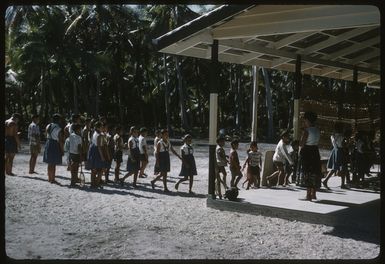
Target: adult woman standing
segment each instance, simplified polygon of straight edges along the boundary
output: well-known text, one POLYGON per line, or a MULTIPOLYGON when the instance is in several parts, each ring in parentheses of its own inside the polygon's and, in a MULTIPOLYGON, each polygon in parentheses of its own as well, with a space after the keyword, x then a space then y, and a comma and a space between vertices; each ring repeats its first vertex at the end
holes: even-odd
POLYGON ((315 122, 317 119, 317 115, 313 112, 305 112, 303 119, 304 121, 304 126, 302 135, 300 141, 300 150, 299 152, 301 157, 305 186, 307 187, 307 191, 306 200, 316 199, 316 189, 320 187, 321 183, 321 168, 320 155, 318 147, 318 143, 320 138, 320 133, 319 129, 315 126, 315 122))
POLYGON ((46 128, 47 141, 46 141, 44 153, 43 158, 43 162, 48 164, 47 170, 48 174, 48 181, 51 183, 60 184, 55 180, 56 166, 62 163, 62 157, 63 153, 64 141, 63 131, 60 125, 61 116, 58 114, 54 114, 52 118, 52 122, 46 128))

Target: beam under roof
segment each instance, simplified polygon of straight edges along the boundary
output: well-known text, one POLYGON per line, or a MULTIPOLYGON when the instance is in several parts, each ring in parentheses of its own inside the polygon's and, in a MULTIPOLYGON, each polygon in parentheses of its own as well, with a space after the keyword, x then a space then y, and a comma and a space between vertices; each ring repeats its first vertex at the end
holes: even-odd
POLYGON ((180 27, 158 38, 153 41, 161 52, 207 59, 210 59, 211 45, 214 40, 219 40, 219 61, 249 65, 255 65, 280 70, 295 71, 295 66, 292 62, 296 60, 297 55, 301 55, 302 64, 301 71, 305 74, 311 74, 346 80, 352 80, 353 68, 357 68, 359 76, 359 81, 372 80, 378 80, 380 75, 380 63, 378 57, 380 53, 378 46, 379 40, 379 11, 375 6, 365 5, 247 5, 243 6, 223 6, 180 27))

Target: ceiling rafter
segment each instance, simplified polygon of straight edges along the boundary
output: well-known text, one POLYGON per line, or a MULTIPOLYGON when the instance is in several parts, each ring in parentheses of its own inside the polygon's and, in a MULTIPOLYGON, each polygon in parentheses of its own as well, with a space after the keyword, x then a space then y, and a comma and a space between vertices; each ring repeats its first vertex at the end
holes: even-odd
POLYGON ((359 81, 380 80, 380 50, 378 46, 380 39, 378 32, 380 18, 380 14, 376 6, 364 5, 276 5, 245 5, 243 9, 238 6, 233 7, 227 6, 219 8, 211 14, 194 20, 156 39, 154 43, 159 43, 159 51, 168 53, 207 59, 211 59, 211 45, 214 39, 219 41, 219 61, 249 65, 255 65, 280 70, 295 71, 295 60, 299 54, 301 58, 301 73, 347 80, 352 80, 353 69, 357 68, 359 81))
POLYGON ((324 56, 323 59, 336 59, 355 52, 361 49, 367 48, 379 43, 380 42, 380 38, 381 37, 377 36, 376 37, 369 39, 363 42, 352 42, 355 43, 351 46, 337 51, 324 56))
POLYGON ((301 53, 307 55, 313 52, 329 47, 338 43, 342 41, 362 34, 371 30, 375 28, 376 27, 366 27, 362 28, 357 28, 344 33, 340 35, 334 37, 330 37, 326 40, 318 43, 305 49, 301 50, 301 53))

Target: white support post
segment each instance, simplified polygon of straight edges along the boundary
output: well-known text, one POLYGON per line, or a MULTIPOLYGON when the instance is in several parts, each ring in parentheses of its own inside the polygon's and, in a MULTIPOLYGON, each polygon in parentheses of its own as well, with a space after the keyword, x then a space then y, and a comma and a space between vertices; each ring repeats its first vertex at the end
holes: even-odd
POLYGON ((216 145, 217 129, 217 124, 218 104, 218 94, 216 93, 210 93, 209 116, 209 145, 216 145))
POLYGON ((254 65, 252 66, 253 78, 253 99, 252 118, 252 126, 251 137, 251 141, 256 141, 257 139, 257 129, 258 103, 258 74, 259 67, 258 67, 254 65))

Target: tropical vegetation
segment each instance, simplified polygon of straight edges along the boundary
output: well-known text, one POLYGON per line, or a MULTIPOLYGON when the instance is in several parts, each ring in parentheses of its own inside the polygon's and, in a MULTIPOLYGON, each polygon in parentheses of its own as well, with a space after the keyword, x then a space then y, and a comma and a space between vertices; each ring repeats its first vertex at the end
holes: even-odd
MULTIPOLYGON (((25 117, 24 124, 28 124, 30 115, 36 113, 43 117, 42 122, 48 122, 50 114, 57 112, 69 116, 73 113, 94 117, 105 115, 112 121, 127 127, 133 124, 150 128, 167 127, 176 133, 188 131, 197 136, 206 136, 208 130, 209 90, 208 61, 158 53, 151 44, 151 40, 201 15, 186 5, 139 5, 135 6, 123 5, 57 5, 55 6, 11 6, 7 8, 5 16, 5 70, 6 74, 5 99, 5 112, 7 116, 14 112, 19 112, 25 117)), ((259 85, 258 134, 260 138, 274 139, 282 128, 290 128, 292 122, 292 104, 294 84, 294 77, 292 73, 261 69, 259 85)), ((219 127, 232 129, 239 134, 246 133, 250 127, 252 103, 252 81, 251 66, 220 63, 219 127)), ((312 77, 308 77, 303 79, 305 84, 303 98, 317 92, 317 97, 332 98, 346 102, 341 93, 349 91, 351 85, 341 81, 312 77)), ((378 99, 378 91, 371 89, 366 92, 373 103, 378 99)))

